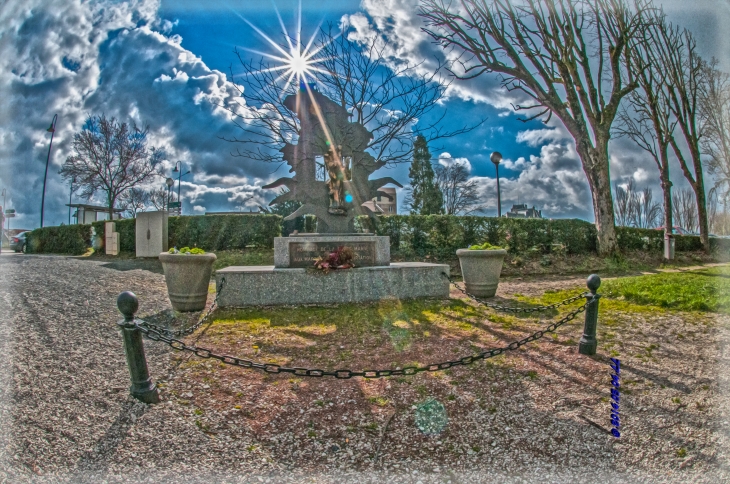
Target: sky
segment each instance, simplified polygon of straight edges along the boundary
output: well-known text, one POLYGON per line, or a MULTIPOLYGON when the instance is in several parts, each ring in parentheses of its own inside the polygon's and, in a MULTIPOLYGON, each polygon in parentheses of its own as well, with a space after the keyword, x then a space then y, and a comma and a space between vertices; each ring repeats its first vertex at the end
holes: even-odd
MULTIPOLYGON (((169 177, 177 160, 189 174, 180 182, 183 215, 254 209, 269 202, 276 193, 261 186, 287 174, 283 167, 231 156, 236 147, 223 139, 241 135, 226 107, 236 110, 241 99, 229 72, 241 73, 234 48, 275 52, 252 25, 278 42, 285 42, 276 11, 291 34, 297 30, 297 0, 211 0, 203 2, 189 0, 85 1, 11 0, 0 7, 0 189, 6 190, 4 207, 17 209, 9 228, 35 229, 40 223, 40 207, 50 134, 46 131, 56 113, 58 118, 46 183, 45 225, 68 223, 68 202, 105 204, 101 193, 89 202, 70 192, 70 185, 58 173, 64 160, 72 154, 72 141, 89 115, 102 115, 149 127, 149 145, 165 149, 164 171, 169 177)), ((503 154, 500 176, 503 212, 517 202, 536 206, 547 217, 593 219, 590 192, 571 138, 555 117, 548 126, 537 120, 523 123, 509 105, 516 99, 500 87, 495 75, 486 74, 469 81, 454 80, 438 110, 447 129, 487 121, 469 133, 438 142, 431 148, 435 164, 464 163, 477 183, 485 215, 496 215, 495 169, 488 156, 495 150, 503 154)), ((444 55, 421 29, 423 22, 417 14, 418 0, 301 0, 302 36, 307 39, 326 23, 349 26, 348 34, 354 39, 380 34, 388 46, 388 62, 422 62, 425 68, 444 55)), ((718 58, 722 69, 730 72, 730 4, 729 0, 658 1, 672 21, 693 31, 701 55, 718 58)), ((611 179, 622 184, 633 177, 638 187, 651 186, 660 199, 658 172, 653 161, 630 142, 621 138, 610 143, 611 179)), ((389 176, 408 186, 408 164, 376 172, 372 177, 389 176)), ((686 186, 677 164, 671 170, 675 187, 686 186)), ((149 187, 163 187, 164 178, 153 180, 149 187)), ((399 205, 403 206, 404 190, 398 189, 399 205)), ((243 49, 255 62, 261 57, 243 49)))

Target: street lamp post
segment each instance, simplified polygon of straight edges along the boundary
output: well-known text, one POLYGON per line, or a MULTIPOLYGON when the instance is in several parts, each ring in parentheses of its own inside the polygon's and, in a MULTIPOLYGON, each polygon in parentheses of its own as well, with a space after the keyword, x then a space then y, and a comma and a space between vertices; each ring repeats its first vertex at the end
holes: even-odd
POLYGON ((73 189, 73 185, 75 181, 75 177, 72 177, 71 180, 70 186, 69 205, 69 213, 68 224, 71 225, 71 209, 72 199, 73 189))
POLYGON ((493 152, 490 157, 490 160, 495 164, 496 174, 497 189, 498 213, 498 217, 501 217, 501 197, 499 181, 499 175, 498 168, 499 164, 502 159, 501 153, 497 152, 493 152))
POLYGON ((51 132, 52 136, 50 141, 45 170, 43 187, 40 220, 40 227, 43 228, 44 214, 44 205, 46 184, 48 168, 49 164, 52 145, 53 138, 55 133, 55 129, 57 118, 57 114, 55 114, 53 118, 52 122, 50 126, 47 130, 47 132, 51 132))
POLYGON ((168 189, 167 206, 167 210, 169 213, 169 208, 171 193, 171 189, 174 184, 174 180, 172 178, 168 177, 166 180, 167 189, 168 189))
POLYGON ((191 172, 189 171, 182 173, 182 163, 181 161, 177 161, 175 167, 173 171, 173 173, 178 173, 178 195, 177 200, 179 204, 180 202, 180 215, 182 215, 182 207, 180 197, 180 188, 182 175, 183 177, 191 172))

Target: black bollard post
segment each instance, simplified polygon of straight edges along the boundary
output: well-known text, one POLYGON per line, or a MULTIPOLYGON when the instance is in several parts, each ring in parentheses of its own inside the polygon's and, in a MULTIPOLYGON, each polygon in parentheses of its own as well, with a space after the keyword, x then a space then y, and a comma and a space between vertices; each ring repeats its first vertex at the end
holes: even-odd
POLYGON ((598 307, 600 295, 597 292, 601 282, 600 276, 593 274, 587 278, 587 286, 591 293, 590 295, 586 296, 587 302, 594 301, 586 308, 585 317, 584 333, 579 343, 579 353, 586 355, 595 355, 597 347, 596 333, 598 314, 598 307))
POLYGON ((130 394, 137 399, 147 404, 159 403, 159 396, 156 386, 149 375, 141 333, 134 325, 134 315, 138 308, 138 298, 131 292, 127 291, 120 294, 117 300, 118 309, 123 314, 125 319, 117 323, 121 329, 123 337, 125 352, 131 379, 130 394))

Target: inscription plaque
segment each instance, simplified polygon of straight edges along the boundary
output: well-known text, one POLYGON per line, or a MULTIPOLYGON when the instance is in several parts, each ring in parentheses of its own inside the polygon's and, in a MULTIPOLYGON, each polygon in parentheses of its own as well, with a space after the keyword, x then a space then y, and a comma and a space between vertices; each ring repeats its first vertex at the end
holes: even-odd
POLYGON ((289 244, 290 267, 295 268, 310 268, 314 266, 314 261, 320 257, 325 257, 330 253, 335 251, 338 247, 342 246, 351 248, 354 253, 353 261, 356 267, 376 266, 375 247, 375 241, 372 242, 352 242, 348 243, 326 242, 293 242, 289 244))

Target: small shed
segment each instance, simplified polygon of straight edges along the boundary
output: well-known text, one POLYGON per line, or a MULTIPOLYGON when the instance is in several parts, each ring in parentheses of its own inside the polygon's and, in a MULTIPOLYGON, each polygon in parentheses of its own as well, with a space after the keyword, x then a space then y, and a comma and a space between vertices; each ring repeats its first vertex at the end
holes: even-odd
MULTIPOLYGON (((83 204, 65 204, 68 206, 77 210, 72 215, 76 224, 87 224, 102 220, 109 220, 108 207, 83 204)), ((122 219, 121 214, 125 209, 114 208, 114 219, 122 219)))

